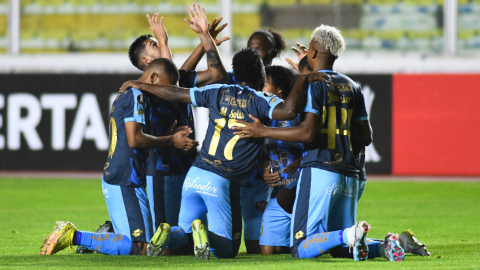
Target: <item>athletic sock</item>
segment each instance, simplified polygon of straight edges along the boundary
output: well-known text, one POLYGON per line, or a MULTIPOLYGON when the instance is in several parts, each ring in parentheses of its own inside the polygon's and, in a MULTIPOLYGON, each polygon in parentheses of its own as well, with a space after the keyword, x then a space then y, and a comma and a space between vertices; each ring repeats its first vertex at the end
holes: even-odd
POLYGON ((232 241, 226 238, 209 231, 209 232, 208 236, 211 248, 210 249, 211 253, 217 258, 231 258, 232 256, 233 245, 232 241))
MULTIPOLYGON (((366 243, 369 249, 368 255, 368 259, 371 259, 382 256, 381 252, 382 242, 374 241, 367 238, 366 243)), ((335 258, 352 258, 353 260, 353 255, 352 248, 349 248, 347 244, 343 244, 334 250, 331 251, 331 255, 335 258)))
POLYGON ((187 245, 188 241, 188 238, 186 234, 183 229, 178 226, 173 226, 172 228, 171 226, 170 241, 168 245, 168 248, 174 249, 178 249, 183 247, 187 245))
POLYGON ((108 233, 95 233, 83 231, 77 231, 76 235, 73 236, 77 245, 81 245, 87 248, 87 249, 97 251, 95 252, 111 255, 129 255, 132 248, 132 241, 126 236, 122 234, 108 233))
POLYGON ((314 258, 326 253, 331 249, 346 243, 348 240, 346 236, 346 230, 336 231, 323 233, 319 233, 308 237, 299 244, 297 249, 299 258, 314 258))

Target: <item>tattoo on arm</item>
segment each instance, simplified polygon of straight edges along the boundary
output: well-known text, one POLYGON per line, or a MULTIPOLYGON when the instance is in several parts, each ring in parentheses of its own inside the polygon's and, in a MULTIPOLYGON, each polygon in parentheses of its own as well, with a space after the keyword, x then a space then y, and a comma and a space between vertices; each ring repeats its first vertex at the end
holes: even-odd
POLYGON ((218 69, 220 66, 220 60, 218 52, 214 49, 211 49, 206 52, 207 56, 207 61, 209 66, 215 69, 218 69))

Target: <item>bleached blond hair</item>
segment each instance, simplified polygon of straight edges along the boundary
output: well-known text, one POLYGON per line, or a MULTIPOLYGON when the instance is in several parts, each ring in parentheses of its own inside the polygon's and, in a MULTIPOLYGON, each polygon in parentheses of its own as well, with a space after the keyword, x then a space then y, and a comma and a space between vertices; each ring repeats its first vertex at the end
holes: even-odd
POLYGON ((345 42, 340 32, 337 28, 330 26, 322 24, 313 31, 311 37, 314 41, 319 43, 333 55, 338 57, 344 52, 345 48, 345 42))

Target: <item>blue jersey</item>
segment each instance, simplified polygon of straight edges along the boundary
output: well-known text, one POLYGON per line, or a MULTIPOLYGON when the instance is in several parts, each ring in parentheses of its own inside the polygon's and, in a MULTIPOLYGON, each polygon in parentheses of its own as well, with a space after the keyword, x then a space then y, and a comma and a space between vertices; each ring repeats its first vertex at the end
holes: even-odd
POLYGON ((217 82, 215 83, 218 84, 229 84, 227 85, 237 84, 237 80, 236 82, 233 71, 227 71, 227 72, 226 76, 217 82))
POLYGON ((354 127, 356 121, 363 121, 368 119, 368 114, 366 110, 363 93, 358 85, 348 77, 334 71, 323 71, 331 76, 331 83, 326 83, 319 81, 310 84, 308 90, 307 103, 304 112, 315 113, 320 117, 320 121, 315 138, 313 142, 305 145, 307 151, 302 162, 302 167, 314 167, 355 178, 359 178, 360 165, 357 157, 357 153, 353 149, 351 139, 356 137, 358 132, 354 127))
POLYGON ((257 139, 239 139, 239 135, 233 135, 232 127, 241 125, 235 121, 236 119, 253 122, 249 115, 250 114, 255 116, 265 123, 272 117, 272 113, 275 107, 284 100, 273 95, 256 91, 248 86, 244 88, 238 85, 225 85, 215 84, 199 88, 191 88, 190 93, 192 104, 198 107, 204 107, 209 108, 209 123, 201 151, 194 163, 194 166, 213 172, 231 181, 246 185, 251 177, 255 176, 257 164, 261 158, 265 140, 263 138, 257 139))
MULTIPOLYGON (((145 129, 145 133, 155 136, 165 136, 165 132, 169 129, 176 120, 178 126, 188 126, 194 131, 193 107, 189 104, 168 102, 158 98, 148 98, 149 105, 146 116, 149 121, 145 129)), ((172 147, 152 148, 151 147, 147 167, 147 175, 155 175, 156 171, 162 171, 171 175, 186 174, 198 154, 194 147, 189 151, 185 151, 172 147)), ((180 76, 179 83, 180 87, 191 88, 196 84, 196 71, 179 70, 180 76)), ((196 138, 193 131, 188 137, 192 139, 196 138)))
MULTIPOLYGON (((277 187, 275 187, 271 197, 276 196, 280 190, 297 180, 300 174, 300 169, 286 173, 282 173, 282 170, 295 160, 302 157, 304 151, 303 144, 299 143, 285 142, 272 139, 268 139, 267 147, 269 152, 273 173, 280 173, 280 180, 277 187)), ((288 121, 279 121, 273 120, 270 126, 278 128, 288 128, 298 126, 300 123, 300 116, 297 116, 294 120, 288 121)))
POLYGON ((147 108, 147 103, 146 98, 140 90, 131 88, 123 92, 118 94, 111 108, 109 126, 109 142, 110 142, 107 161, 104 167, 103 179, 107 183, 112 185, 131 186, 138 186, 145 185, 144 156, 142 149, 134 149, 129 146, 126 132, 125 123, 130 122, 136 122, 145 125, 145 112, 147 108))

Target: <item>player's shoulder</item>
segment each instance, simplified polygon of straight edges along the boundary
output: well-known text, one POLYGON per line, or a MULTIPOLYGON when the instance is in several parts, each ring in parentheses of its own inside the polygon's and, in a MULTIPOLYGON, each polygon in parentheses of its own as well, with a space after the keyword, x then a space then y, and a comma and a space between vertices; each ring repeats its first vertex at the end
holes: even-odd
POLYGON ((356 89, 360 89, 360 86, 352 79, 348 76, 344 74, 336 72, 334 79, 334 80, 338 80, 341 83, 349 84, 355 88, 356 89))
POLYGON ((146 104, 147 100, 146 96, 139 90, 134 88, 130 88, 120 94, 116 100, 116 102, 121 103, 126 105, 131 104, 137 104, 142 105, 142 106, 146 104))

